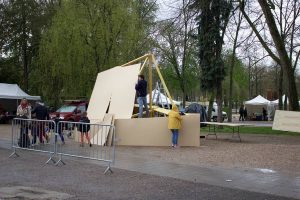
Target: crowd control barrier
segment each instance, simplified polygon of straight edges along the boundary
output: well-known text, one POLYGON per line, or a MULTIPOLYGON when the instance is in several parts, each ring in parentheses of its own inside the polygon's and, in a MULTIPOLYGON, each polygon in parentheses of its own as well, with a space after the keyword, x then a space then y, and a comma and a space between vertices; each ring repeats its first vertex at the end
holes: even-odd
POLYGON ((64 121, 57 121, 57 122, 50 120, 40 120, 16 118, 12 122, 12 145, 13 153, 9 156, 19 156, 17 149, 41 152, 49 155, 48 159, 46 163, 52 162, 56 165, 62 164, 65 165, 64 157, 74 157, 82 159, 95 160, 104 162, 108 165, 103 173, 112 172, 111 166, 115 161, 115 128, 113 125, 97 124, 76 122, 64 121))
POLYGON ((12 139, 11 137, 13 153, 9 157, 15 156, 19 157, 19 154, 17 153, 17 149, 46 153, 50 156, 46 162, 47 163, 51 162, 56 163, 54 159, 55 153, 56 152, 55 145, 56 125, 54 121, 50 120, 38 120, 32 119, 14 118, 12 121, 12 139))

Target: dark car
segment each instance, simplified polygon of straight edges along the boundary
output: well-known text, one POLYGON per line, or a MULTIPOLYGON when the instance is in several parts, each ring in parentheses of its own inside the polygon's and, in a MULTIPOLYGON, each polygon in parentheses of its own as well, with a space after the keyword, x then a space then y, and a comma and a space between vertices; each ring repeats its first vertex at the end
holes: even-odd
MULTIPOLYGON (((187 108, 186 106, 185 113, 200 113, 200 122, 206 122, 208 118, 207 115, 205 107, 197 103, 194 103, 190 104, 187 108)), ((201 127, 206 126, 205 124, 200 124, 201 127)))

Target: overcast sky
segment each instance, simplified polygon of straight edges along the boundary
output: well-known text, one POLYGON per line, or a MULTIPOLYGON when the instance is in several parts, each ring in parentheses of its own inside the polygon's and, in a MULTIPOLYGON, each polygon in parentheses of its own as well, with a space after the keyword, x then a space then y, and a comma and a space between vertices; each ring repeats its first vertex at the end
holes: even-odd
MULTIPOLYGON (((159 7, 159 9, 157 13, 157 20, 159 21, 172 18, 173 17, 174 17, 177 10, 180 6, 180 3, 182 3, 182 0, 157 0, 157 3, 159 7)), ((262 48, 260 48, 255 50, 258 57, 262 57, 267 54, 266 53, 264 49, 262 48)), ((227 49, 231 49, 232 47, 231 43, 227 37, 225 35, 224 41, 225 43, 224 48, 227 49)), ((272 65, 272 59, 268 57, 261 61, 261 63, 263 63, 266 65, 272 65)), ((239 48, 237 51, 238 56, 240 57, 244 57, 243 53, 239 48)), ((244 35, 244 37, 250 33, 250 30, 245 31, 247 32, 244 31, 244 33, 240 32, 240 36, 241 35, 244 35)), ((245 62, 245 64, 248 64, 248 60, 244 60, 245 62)), ((241 36, 241 38, 239 39, 243 40, 241 36)))

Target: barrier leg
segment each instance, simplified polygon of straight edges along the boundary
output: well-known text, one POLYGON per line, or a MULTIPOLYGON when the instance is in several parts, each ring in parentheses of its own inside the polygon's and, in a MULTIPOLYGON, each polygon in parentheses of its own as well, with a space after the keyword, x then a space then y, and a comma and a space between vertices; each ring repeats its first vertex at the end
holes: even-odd
POLYGON ((64 161, 62 159, 62 154, 59 154, 59 159, 55 164, 57 167, 59 164, 60 163, 64 165, 66 165, 64 161))
POLYGON ((108 171, 112 174, 113 172, 110 165, 110 162, 109 162, 107 167, 105 171, 104 172, 105 175, 108 171))
POLYGON ((20 157, 19 156, 16 151, 16 149, 15 147, 13 153, 8 157, 10 158, 14 156, 16 157, 20 157))
POLYGON ((49 164, 50 161, 54 162, 52 163, 56 163, 56 162, 53 157, 54 157, 55 153, 50 153, 50 157, 49 158, 45 163, 45 164, 49 164))

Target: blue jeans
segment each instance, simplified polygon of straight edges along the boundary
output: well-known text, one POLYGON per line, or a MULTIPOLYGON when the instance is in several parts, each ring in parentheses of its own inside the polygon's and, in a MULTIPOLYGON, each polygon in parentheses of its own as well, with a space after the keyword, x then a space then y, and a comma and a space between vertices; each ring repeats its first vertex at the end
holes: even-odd
POLYGON ((146 97, 138 97, 137 99, 139 106, 139 113, 138 117, 141 118, 143 117, 143 106, 145 107, 146 111, 146 117, 149 117, 149 111, 147 103, 147 101, 146 97))
POLYGON ((179 130, 177 129, 171 129, 172 135, 172 143, 173 145, 177 145, 178 143, 179 130))

